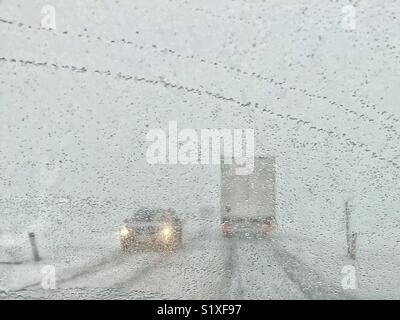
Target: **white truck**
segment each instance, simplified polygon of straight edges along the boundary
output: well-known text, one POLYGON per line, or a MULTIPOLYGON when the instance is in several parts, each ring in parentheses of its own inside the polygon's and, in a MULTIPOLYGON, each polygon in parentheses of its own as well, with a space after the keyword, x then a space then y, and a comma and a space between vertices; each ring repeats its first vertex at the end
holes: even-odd
POLYGON ((220 199, 221 221, 222 232, 225 237, 229 237, 240 232, 266 234, 271 231, 276 227, 276 221, 275 217, 276 211, 275 168, 275 157, 256 157, 254 160, 254 171, 248 175, 237 175, 237 170, 238 166, 234 164, 227 164, 221 163, 221 192, 220 199))

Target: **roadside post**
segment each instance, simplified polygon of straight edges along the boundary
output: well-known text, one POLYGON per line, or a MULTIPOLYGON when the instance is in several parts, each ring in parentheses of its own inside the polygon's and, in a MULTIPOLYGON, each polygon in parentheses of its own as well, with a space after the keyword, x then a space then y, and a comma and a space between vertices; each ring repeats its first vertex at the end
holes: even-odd
POLYGON ((31 232, 27 235, 29 235, 29 239, 31 246, 34 259, 35 262, 37 262, 41 260, 38 249, 36 241, 36 238, 35 233, 31 232))
POLYGON ((349 251, 349 255, 351 259, 355 260, 356 258, 357 239, 357 233, 353 232, 352 234, 351 232, 350 246, 349 251))
POLYGON ((349 201, 345 201, 345 209, 346 229, 347 250, 348 255, 351 259, 355 260, 356 256, 357 242, 357 233, 351 231, 351 224, 350 226, 351 220, 351 213, 349 205, 349 201))

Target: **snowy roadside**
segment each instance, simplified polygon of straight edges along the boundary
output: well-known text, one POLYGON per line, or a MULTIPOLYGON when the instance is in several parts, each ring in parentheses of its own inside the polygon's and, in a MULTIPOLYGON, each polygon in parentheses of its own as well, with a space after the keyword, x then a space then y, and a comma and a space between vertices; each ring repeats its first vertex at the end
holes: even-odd
MULTIPOLYGON (((48 240, 38 236, 39 251, 42 260, 34 263, 28 239, 25 235, 10 237, 5 242, 5 236, 0 244, 0 248, 5 249, 13 255, 6 254, 4 249, 0 257, 0 261, 7 262, 0 265, 0 291, 13 292, 20 290, 40 289, 47 285, 53 271, 55 272, 55 282, 56 288, 68 288, 84 286, 85 288, 96 287, 112 287, 117 279, 121 278, 122 283, 143 265, 151 263, 156 254, 145 253, 138 255, 126 256, 121 253, 117 236, 112 231, 106 234, 100 233, 81 236, 66 243, 56 242, 55 246, 47 245, 48 240)), ((205 230, 210 231, 206 226, 206 222, 201 223, 202 219, 197 219, 195 224, 188 220, 184 226, 185 232, 184 243, 189 246, 193 242, 204 237, 205 230)))
POLYGON ((396 256, 393 243, 383 243, 379 246, 367 247, 360 245, 357 252, 357 256, 355 261, 346 256, 346 249, 342 242, 327 242, 299 232, 287 231, 274 232, 273 241, 278 249, 286 252, 297 259, 303 264, 314 270, 338 292, 343 291, 350 296, 359 299, 387 299, 400 298, 400 294, 398 288, 400 285, 400 281, 397 277, 400 264, 400 257, 396 256), (355 267, 356 283, 356 288, 343 290, 342 283, 349 271, 348 266, 355 267))
POLYGON ((120 253, 117 243, 104 241, 101 246, 93 243, 89 243, 82 246, 76 246, 68 244, 63 245, 59 244, 54 247, 40 245, 41 243, 39 238, 39 252, 42 260, 34 263, 30 246, 27 237, 20 236, 8 241, 3 240, 0 244, 0 291, 15 291, 27 288, 42 287, 42 283, 46 286, 51 286, 53 273, 57 284, 60 280, 70 277, 79 272, 90 272, 92 269, 108 263, 116 258, 120 253))

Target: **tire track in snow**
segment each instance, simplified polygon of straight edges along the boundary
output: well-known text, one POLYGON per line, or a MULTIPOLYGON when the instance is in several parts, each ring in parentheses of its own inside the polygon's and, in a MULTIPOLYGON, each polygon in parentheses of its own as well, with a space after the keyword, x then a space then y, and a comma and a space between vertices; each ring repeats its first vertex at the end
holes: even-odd
POLYGON ((292 254, 285 250, 275 242, 271 242, 272 246, 271 246, 277 259, 280 263, 286 275, 301 291, 309 300, 353 300, 357 299, 355 296, 341 289, 339 285, 334 285, 328 282, 328 279, 326 279, 315 270, 301 261, 292 254))
MULTIPOLYGON (((108 265, 115 263, 115 259, 121 256, 120 254, 115 254, 117 255, 112 255, 112 256, 105 259, 103 259, 97 263, 88 267, 79 268, 80 270, 76 272, 74 272, 70 275, 57 280, 57 285, 62 284, 75 279, 85 276, 89 274, 94 273, 108 265)), ((26 290, 30 289, 41 288, 41 282, 35 282, 35 283, 25 286, 21 289, 17 291, 20 291, 26 290)))
MULTIPOLYGON (((229 294, 231 299, 238 299, 240 300, 244 298, 244 291, 242 285, 242 280, 240 274, 240 269, 238 254, 238 246, 237 239, 233 238, 229 238, 227 239, 223 239, 224 252, 226 252, 226 256, 224 258, 224 277, 221 283, 221 292, 225 291, 228 296, 229 294)), ((222 299, 226 299, 226 297, 222 297, 222 299)))
POLYGON ((157 258, 152 261, 152 263, 144 266, 139 269, 131 276, 114 284, 113 283, 113 287, 118 288, 128 288, 136 284, 140 279, 145 277, 147 276, 161 267, 166 265, 167 264, 171 261, 172 255, 168 255, 164 253, 161 253, 157 258))
MULTIPOLYGON (((119 266, 124 263, 129 262, 132 256, 125 256, 118 253, 108 258, 103 260, 96 264, 81 268, 77 271, 65 277, 56 280, 56 284, 58 288, 59 286, 75 280, 95 275, 111 268, 119 266)), ((24 291, 30 289, 41 289, 41 282, 36 282, 36 283, 26 286, 17 291, 24 291)), ((155 259, 145 263, 147 264, 137 271, 140 272, 144 269, 149 268, 155 263, 157 263, 157 259, 155 259)))
POLYGON ((169 263, 173 262, 173 258, 177 256, 190 249, 190 245, 194 243, 196 244, 197 240, 201 239, 202 235, 200 231, 200 233, 192 235, 191 237, 187 239, 183 245, 175 251, 159 252, 159 256, 153 260, 151 264, 146 265, 141 268, 131 276, 128 278, 113 284, 113 287, 120 288, 128 287, 133 285, 141 278, 146 276, 150 274, 159 268, 162 267, 168 266, 169 263))

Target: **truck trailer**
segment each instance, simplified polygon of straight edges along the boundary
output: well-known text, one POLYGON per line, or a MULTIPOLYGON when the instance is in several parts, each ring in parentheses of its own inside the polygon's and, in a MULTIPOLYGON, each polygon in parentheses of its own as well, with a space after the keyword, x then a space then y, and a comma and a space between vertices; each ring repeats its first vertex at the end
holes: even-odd
POLYGON ((275 166, 275 158, 270 155, 265 157, 256 157, 254 160, 254 169, 252 173, 247 175, 237 175, 238 164, 226 164, 221 161, 221 179, 220 183, 221 189, 220 201, 221 219, 221 226, 224 237, 229 237, 243 232, 247 234, 252 233, 265 235, 276 228, 276 190, 275 185, 276 181, 275 166))

